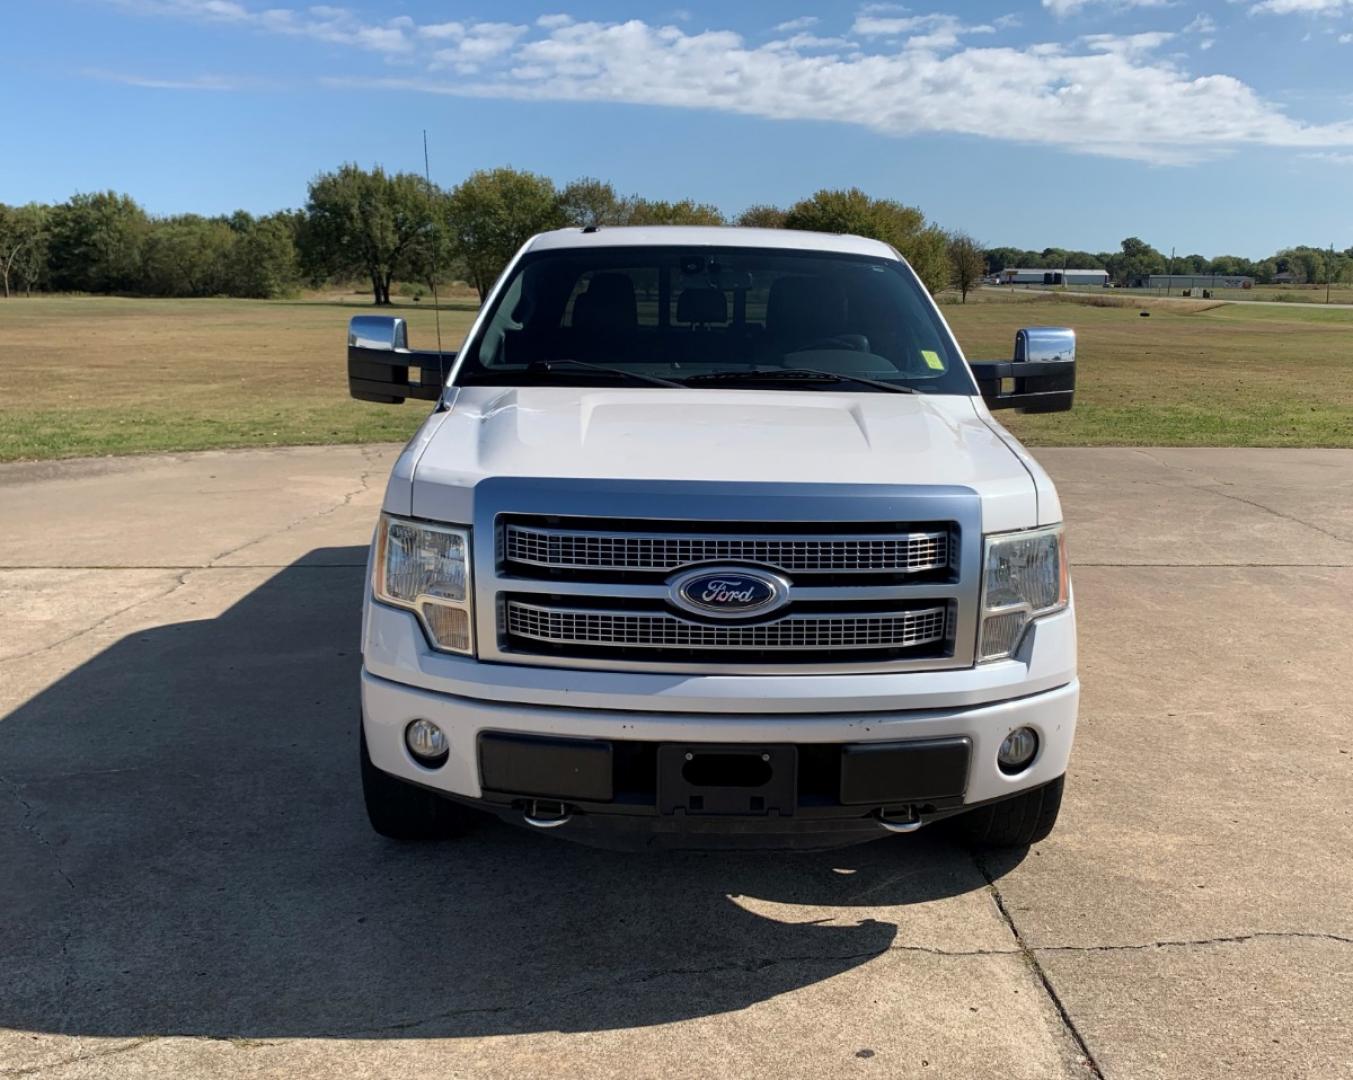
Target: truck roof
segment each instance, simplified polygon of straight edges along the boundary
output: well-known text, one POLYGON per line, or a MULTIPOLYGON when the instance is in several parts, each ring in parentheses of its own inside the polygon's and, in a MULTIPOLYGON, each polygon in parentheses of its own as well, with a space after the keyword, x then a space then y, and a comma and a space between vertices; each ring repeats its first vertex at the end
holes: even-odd
POLYGON ((535 236, 528 244, 529 251, 618 247, 623 246, 697 246, 803 250, 897 258, 893 249, 883 242, 858 236, 783 229, 698 226, 633 226, 629 227, 601 227, 588 231, 576 227, 547 232, 535 236))

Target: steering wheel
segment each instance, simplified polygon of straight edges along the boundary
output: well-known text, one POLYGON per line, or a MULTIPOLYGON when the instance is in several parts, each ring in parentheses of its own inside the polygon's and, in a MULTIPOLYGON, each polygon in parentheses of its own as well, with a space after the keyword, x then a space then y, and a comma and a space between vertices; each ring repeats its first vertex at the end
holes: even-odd
POLYGON ((821 338, 807 344, 795 347, 791 352, 799 352, 829 349, 842 349, 850 351, 869 352, 869 343, 867 338, 860 334, 842 334, 834 336, 821 338))

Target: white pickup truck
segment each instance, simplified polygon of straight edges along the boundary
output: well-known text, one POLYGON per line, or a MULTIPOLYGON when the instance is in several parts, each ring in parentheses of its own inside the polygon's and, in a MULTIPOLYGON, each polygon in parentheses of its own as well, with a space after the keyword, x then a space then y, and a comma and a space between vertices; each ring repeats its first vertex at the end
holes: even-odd
POLYGON ((361 762, 367 812, 376 831, 401 840, 457 835, 483 811, 564 836, 611 845, 826 846, 910 831, 947 818, 973 843, 1021 847, 1045 838, 1056 820, 1077 717, 1076 636, 1060 503, 1047 474, 988 411, 1069 409, 1075 385, 1074 333, 1057 327, 1019 330, 1012 360, 969 363, 916 274, 890 245, 857 237, 778 230, 666 227, 564 230, 533 237, 503 271, 456 355, 409 349, 403 319, 362 315, 351 320, 347 363, 352 396, 371 401, 436 400, 435 408, 393 466, 372 548, 362 630, 361 762))

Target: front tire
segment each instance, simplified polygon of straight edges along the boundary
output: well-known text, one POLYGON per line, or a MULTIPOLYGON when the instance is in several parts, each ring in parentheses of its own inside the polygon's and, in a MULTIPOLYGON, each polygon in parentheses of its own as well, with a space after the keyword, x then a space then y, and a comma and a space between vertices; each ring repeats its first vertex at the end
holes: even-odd
POLYGON ((1064 776, 1011 798, 966 813, 953 819, 953 825, 961 839, 971 846, 991 848, 1025 848, 1043 840, 1052 832, 1057 820, 1064 790, 1064 776))
POLYGON ((468 831, 474 823, 474 813, 431 791, 399 779, 375 767, 370 758, 363 725, 360 736, 360 761, 363 796, 370 824, 378 834, 394 840, 408 842, 427 842, 451 839, 468 831))

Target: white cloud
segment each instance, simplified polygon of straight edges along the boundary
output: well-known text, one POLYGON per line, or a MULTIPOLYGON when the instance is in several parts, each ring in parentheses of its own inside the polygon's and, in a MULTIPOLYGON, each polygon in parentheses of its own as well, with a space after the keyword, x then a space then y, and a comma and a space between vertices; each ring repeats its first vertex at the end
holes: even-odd
MULTIPOLYGON (((529 32, 529 27, 517 26, 513 23, 473 23, 467 27, 460 27, 459 32, 446 32, 441 38, 450 39, 456 44, 432 53, 432 68, 454 68, 463 75, 477 72, 483 65, 509 51, 519 39, 529 32)), ((445 23, 445 27, 458 26, 454 23, 445 23)))
POLYGON ((954 15, 939 13, 905 16, 872 14, 865 8, 852 25, 851 32, 867 38, 889 37, 893 38, 919 31, 923 32, 906 38, 905 47, 909 49, 944 50, 955 48, 963 35, 995 33, 995 28, 990 25, 965 25, 954 15))
POLYGON ((156 78, 135 73, 111 71, 102 69, 86 69, 82 72, 86 77, 140 88, 157 89, 211 91, 218 92, 255 88, 261 85, 258 81, 228 76, 203 74, 181 79, 156 78))
POLYGON ((1347 11, 1353 11, 1353 0, 1263 0, 1249 8, 1252 14, 1300 14, 1335 17, 1347 11))
POLYGON ((421 37, 433 40, 451 39, 457 40, 463 37, 465 33, 465 25, 460 22, 451 21, 437 24, 429 24, 419 27, 417 32, 421 37))
POLYGON ((821 20, 816 16, 804 16, 779 23, 773 28, 777 32, 792 32, 806 30, 817 24, 821 20))
POLYGON ((1128 35, 1100 34, 1086 35, 1080 39, 1093 51, 1111 53, 1128 57, 1140 57, 1155 50, 1175 37, 1174 33, 1164 32, 1146 32, 1128 35))
POLYGON ((345 8, 326 5, 311 6, 302 10, 289 8, 254 8, 233 0, 109 0, 115 5, 137 13, 197 19, 202 21, 236 23, 275 33, 301 36, 332 44, 345 45, 389 55, 410 53, 413 48, 410 33, 416 24, 407 16, 399 16, 380 23, 367 23, 345 8))
POLYGON ((1090 6, 1100 5, 1120 10, 1135 8, 1152 8, 1173 6, 1174 0, 1041 0, 1042 6, 1058 17, 1064 17, 1075 14, 1090 6))
POLYGON ((1205 13, 1200 13, 1183 29, 1182 33, 1197 33, 1205 35, 1215 32, 1216 28, 1216 22, 1211 16, 1205 13))
POLYGON ((1327 162, 1338 165, 1353 166, 1353 153, 1329 152, 1310 152, 1301 154, 1302 158, 1327 162))
POLYGON ((803 33, 797 33, 787 39, 772 41, 765 47, 800 51, 829 49, 833 50, 849 47, 853 47, 853 43, 848 39, 840 37, 824 37, 803 33))
POLYGON ((484 98, 581 102, 610 102, 737 113, 773 119, 822 121, 862 126, 885 135, 944 133, 1057 147, 1070 151, 1165 164, 1192 164, 1249 145, 1291 148, 1299 152, 1341 152, 1353 149, 1353 121, 1310 124, 1294 118, 1240 80, 1226 74, 1192 75, 1181 58, 1166 58, 1158 50, 1177 35, 1168 33, 1098 34, 1074 40, 1002 48, 961 39, 995 32, 991 26, 966 26, 949 14, 913 14, 875 5, 859 12, 854 30, 862 45, 803 33, 755 47, 730 30, 694 31, 632 19, 624 22, 566 21, 558 17, 533 28, 507 23, 452 22, 415 26, 406 17, 371 26, 344 14, 248 9, 244 15, 202 14, 197 0, 121 0, 126 3, 167 5, 198 16, 388 52, 391 44, 362 30, 375 30, 404 42, 409 62, 421 62, 431 73, 399 78, 362 74, 322 80, 326 85, 382 88, 484 98), (454 79, 436 73, 447 66, 458 72, 454 79))
POLYGON ((1341 44, 1349 44, 1353 43, 1353 33, 1345 33, 1339 35, 1337 40, 1341 44))

